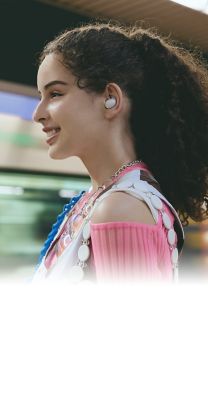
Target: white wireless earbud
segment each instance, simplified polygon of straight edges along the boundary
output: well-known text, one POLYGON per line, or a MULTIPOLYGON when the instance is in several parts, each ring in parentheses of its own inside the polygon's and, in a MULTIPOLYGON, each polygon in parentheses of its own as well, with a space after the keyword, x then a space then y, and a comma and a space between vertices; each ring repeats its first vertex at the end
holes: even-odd
POLYGON ((110 109, 114 107, 115 106, 117 102, 115 97, 113 96, 109 98, 110 99, 105 100, 105 107, 106 109, 110 109))

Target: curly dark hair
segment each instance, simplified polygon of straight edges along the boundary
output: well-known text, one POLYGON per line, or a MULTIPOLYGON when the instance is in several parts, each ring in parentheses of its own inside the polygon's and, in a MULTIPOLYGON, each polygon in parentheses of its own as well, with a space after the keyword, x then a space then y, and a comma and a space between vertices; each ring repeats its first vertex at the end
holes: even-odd
POLYGON ((134 138, 135 149, 138 157, 143 159, 159 182, 163 193, 177 210, 184 225, 188 223, 188 217, 196 221, 201 221, 208 217, 208 76, 205 64, 197 57, 168 39, 164 38, 152 30, 143 28, 137 25, 131 26, 124 26, 113 23, 103 23, 95 22, 62 33, 46 45, 41 54, 40 59, 40 64, 47 54, 54 53, 60 54, 64 66, 68 68, 77 78, 78 87, 86 90, 102 93, 108 83, 113 82, 118 84, 131 101, 130 125, 134 138))

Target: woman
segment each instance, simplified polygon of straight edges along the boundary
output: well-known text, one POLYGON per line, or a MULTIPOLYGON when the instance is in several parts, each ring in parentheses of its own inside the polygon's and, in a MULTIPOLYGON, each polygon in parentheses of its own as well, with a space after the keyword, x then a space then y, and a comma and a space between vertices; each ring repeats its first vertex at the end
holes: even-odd
POLYGON ((208 141, 207 76, 205 68, 187 52, 170 44, 152 32, 136 27, 130 28, 107 24, 96 23, 67 31, 48 43, 41 54, 37 80, 41 99, 34 113, 34 120, 42 124, 51 159, 62 159, 72 156, 78 156, 86 166, 92 181, 92 186, 87 193, 82 193, 66 205, 48 237, 40 256, 40 262, 34 280, 56 280, 61 278, 78 281, 86 277, 100 281, 106 280, 171 279, 173 270, 177 271, 178 254, 183 244, 183 231, 177 212, 185 225, 189 217, 197 221, 207 218, 208 168, 208 141))

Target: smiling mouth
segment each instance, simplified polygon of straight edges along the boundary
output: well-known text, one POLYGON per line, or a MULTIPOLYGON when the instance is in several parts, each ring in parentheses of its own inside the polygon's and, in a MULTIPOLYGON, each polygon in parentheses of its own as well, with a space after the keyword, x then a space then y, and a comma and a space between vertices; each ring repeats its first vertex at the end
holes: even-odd
POLYGON ((56 129, 52 129, 54 130, 51 132, 49 137, 47 138, 46 143, 50 145, 54 143, 56 140, 59 134, 60 130, 60 128, 56 129))

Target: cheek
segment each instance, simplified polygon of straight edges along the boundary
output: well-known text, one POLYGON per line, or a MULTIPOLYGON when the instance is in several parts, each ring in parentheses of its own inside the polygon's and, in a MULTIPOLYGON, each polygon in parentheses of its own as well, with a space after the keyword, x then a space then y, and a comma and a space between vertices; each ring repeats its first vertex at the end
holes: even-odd
POLYGON ((60 102, 56 101, 58 102, 51 103, 48 107, 48 110, 52 118, 57 122, 63 123, 67 123, 72 122, 74 116, 77 120, 77 113, 78 107, 74 109, 73 110, 73 106, 69 105, 68 103, 60 102))
POLYGON ((48 105, 48 110, 51 114, 55 114, 61 110, 61 108, 62 108, 60 103, 53 103, 48 105))

